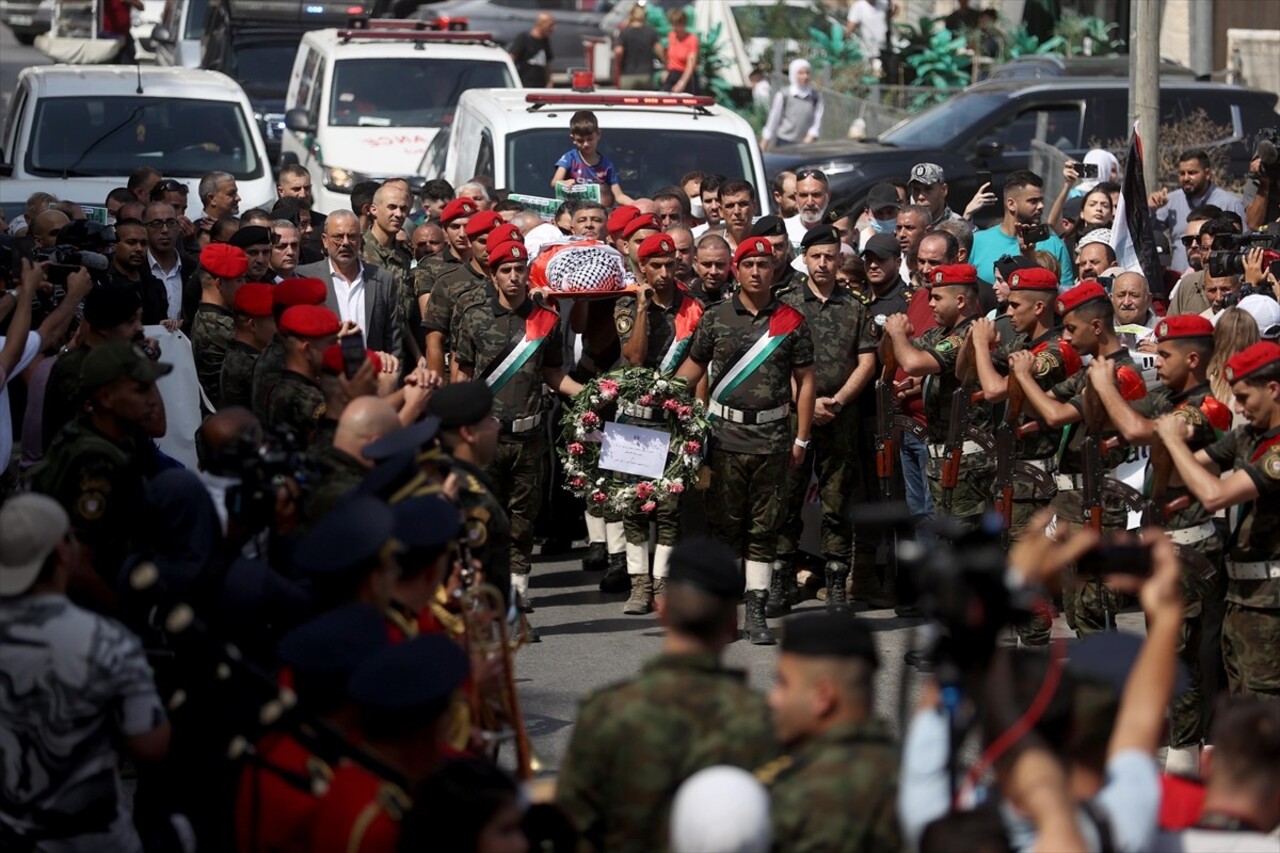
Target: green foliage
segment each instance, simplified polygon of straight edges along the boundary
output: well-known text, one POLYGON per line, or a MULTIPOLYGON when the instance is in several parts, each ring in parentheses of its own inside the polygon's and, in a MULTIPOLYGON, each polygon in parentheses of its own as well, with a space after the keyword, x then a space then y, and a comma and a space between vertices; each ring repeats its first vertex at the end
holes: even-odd
POLYGON ((811 48, 809 59, 815 69, 827 68, 840 69, 863 61, 860 43, 856 38, 846 38, 842 27, 832 23, 829 34, 811 26, 808 30, 811 48))
POLYGON ((1042 43, 1039 38, 1029 33, 1024 25, 1010 33, 1006 42, 1006 47, 1008 58, 1015 58, 1025 56, 1057 54, 1062 55, 1062 47, 1067 43, 1063 37, 1057 35, 1042 43))
POLYGON ((1065 42, 1065 55, 1072 56, 1085 55, 1085 40, 1091 41, 1091 55, 1099 56, 1114 55, 1124 45, 1124 41, 1115 37, 1119 25, 1094 16, 1085 16, 1070 12, 1065 12, 1055 26, 1055 34, 1065 42))
POLYGON ((717 46, 721 36, 721 25, 717 24, 706 33, 700 35, 698 50, 698 75, 702 81, 707 93, 714 96, 719 104, 733 109, 736 105, 731 97, 732 89, 731 85, 723 79, 721 72, 725 69, 726 63, 719 53, 717 46))
POLYGON ((910 85, 939 89, 939 93, 927 93, 916 96, 910 108, 914 110, 945 97, 949 90, 963 88, 970 80, 970 58, 962 52, 967 44, 965 38, 944 28, 933 33, 924 48, 905 58, 907 65, 913 69, 915 76, 910 85))

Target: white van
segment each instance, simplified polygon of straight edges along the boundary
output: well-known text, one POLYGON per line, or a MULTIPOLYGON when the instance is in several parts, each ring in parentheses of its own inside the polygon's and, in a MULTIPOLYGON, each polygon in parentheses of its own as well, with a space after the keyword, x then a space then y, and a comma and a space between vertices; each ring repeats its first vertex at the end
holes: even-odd
POLYGON ((15 179, 0 182, 0 200, 12 202, 11 194, 47 191, 62 199, 97 205, 105 202, 104 186, 125 186, 130 173, 139 166, 152 165, 167 178, 179 179, 190 187, 187 215, 194 219, 202 214, 197 185, 205 172, 224 171, 236 176, 242 211, 274 200, 275 185, 263 140, 248 99, 238 83, 220 72, 139 65, 52 65, 29 67, 20 72, 0 144, 0 176, 15 179))
POLYGON ((417 173, 428 180, 444 176, 454 187, 476 175, 491 177, 494 187, 521 194, 545 197, 553 195, 550 184, 557 160, 572 147, 569 135, 570 117, 580 109, 594 112, 602 132, 600 151, 614 163, 622 187, 631 198, 648 197, 661 187, 676 184, 684 173, 695 170, 710 171, 734 179, 745 179, 757 189, 762 215, 770 212, 771 200, 762 157, 753 129, 740 115, 716 104, 711 97, 654 92, 476 89, 462 94, 450 133, 436 138, 425 155, 417 173))
POLYGON ((282 141, 281 165, 300 162, 311 173, 315 209, 324 213, 350 206, 350 191, 359 182, 413 175, 422 155, 439 131, 451 123, 460 94, 479 87, 518 86, 518 75, 508 52, 484 34, 447 29, 459 22, 370 20, 368 29, 326 29, 305 34, 293 66, 285 103, 286 132, 282 141), (410 29, 422 25, 446 29, 410 29))

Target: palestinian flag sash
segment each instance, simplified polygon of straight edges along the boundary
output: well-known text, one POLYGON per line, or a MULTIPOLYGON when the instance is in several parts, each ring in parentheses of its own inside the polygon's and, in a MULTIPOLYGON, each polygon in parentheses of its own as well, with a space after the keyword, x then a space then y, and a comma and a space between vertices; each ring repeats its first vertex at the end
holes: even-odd
POLYGON ((660 360, 659 369, 665 373, 674 371, 683 359, 691 342, 692 336, 703 313, 703 308, 700 302, 686 293, 680 293, 681 303, 675 316, 675 337, 660 360))
POLYGON ((492 391, 496 395, 540 348, 560 318, 557 313, 535 304, 530 312, 518 337, 513 337, 482 373, 481 378, 492 391))
POLYGON ((710 392, 710 398, 723 406, 723 399, 731 394, 739 385, 758 369, 786 338, 789 334, 797 329, 803 321, 803 314, 788 305, 778 305, 769 320, 754 336, 749 346, 735 354, 726 365, 725 371, 710 392))

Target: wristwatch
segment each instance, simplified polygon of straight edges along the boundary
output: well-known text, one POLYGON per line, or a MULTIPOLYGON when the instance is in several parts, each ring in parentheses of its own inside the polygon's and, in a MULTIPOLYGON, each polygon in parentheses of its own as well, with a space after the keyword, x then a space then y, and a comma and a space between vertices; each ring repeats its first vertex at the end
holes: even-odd
POLYGON ((799 447, 806 449, 810 446, 810 440, 797 438, 794 440, 794 444, 799 447))
POLYGON ((844 408, 844 404, 838 401, 833 399, 833 401, 830 405, 831 410, 836 414, 840 414, 844 408))

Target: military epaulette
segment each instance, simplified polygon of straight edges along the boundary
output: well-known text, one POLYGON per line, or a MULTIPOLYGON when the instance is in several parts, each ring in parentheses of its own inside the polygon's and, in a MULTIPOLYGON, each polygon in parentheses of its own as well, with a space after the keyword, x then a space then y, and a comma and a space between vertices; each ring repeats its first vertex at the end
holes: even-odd
POLYGON ((845 288, 852 298, 856 299, 865 306, 870 306, 872 303, 872 296, 866 292, 850 288, 845 288))
POLYGON ((766 786, 772 786, 781 774, 792 766, 794 760, 788 755, 784 755, 765 764, 754 772, 756 779, 766 786))

